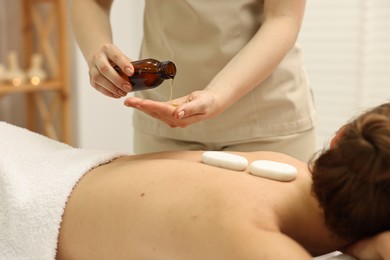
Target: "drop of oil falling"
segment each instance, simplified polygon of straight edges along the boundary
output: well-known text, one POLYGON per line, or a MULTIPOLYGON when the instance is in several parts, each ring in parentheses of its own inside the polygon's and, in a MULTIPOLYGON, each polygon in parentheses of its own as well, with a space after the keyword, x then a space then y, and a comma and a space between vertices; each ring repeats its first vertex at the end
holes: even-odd
MULTIPOLYGON (((170 91, 170 96, 169 101, 172 101, 173 97, 173 91, 174 79, 171 80, 170 91)), ((172 106, 176 107, 180 104, 175 103, 171 103, 172 106)))
POLYGON ((173 83, 174 79, 171 80, 170 91, 170 96, 169 100, 170 102, 173 98, 173 83))

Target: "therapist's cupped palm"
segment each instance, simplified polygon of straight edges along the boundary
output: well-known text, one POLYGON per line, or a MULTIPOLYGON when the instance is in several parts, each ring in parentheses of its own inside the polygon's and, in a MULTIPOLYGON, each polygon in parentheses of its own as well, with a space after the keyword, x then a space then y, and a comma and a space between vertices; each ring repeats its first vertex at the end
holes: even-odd
POLYGON ((203 90, 201 91, 196 91, 189 95, 165 102, 156 101, 134 97, 127 98, 124 103, 125 105, 139 110, 150 116, 162 121, 173 128, 177 127, 181 127, 183 128, 214 116, 217 114, 216 98, 214 94, 208 91, 203 90))

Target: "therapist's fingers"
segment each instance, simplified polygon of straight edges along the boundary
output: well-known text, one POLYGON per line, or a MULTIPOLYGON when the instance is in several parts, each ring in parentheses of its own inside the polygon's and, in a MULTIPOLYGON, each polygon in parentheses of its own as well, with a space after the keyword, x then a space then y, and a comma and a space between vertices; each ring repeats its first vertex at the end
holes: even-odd
POLYGON ((111 63, 111 65, 115 65, 119 67, 124 73, 124 74, 128 76, 132 76, 134 72, 134 67, 130 59, 115 46, 115 45, 111 44, 107 44, 103 46, 103 50, 106 54, 108 58, 111 63))
POLYGON ((178 126, 173 116, 173 112, 175 108, 165 103, 149 101, 150 100, 146 100, 139 106, 138 110, 139 110, 163 122, 169 126, 173 128, 177 127, 178 126))
POLYGON ((95 89, 107 95, 107 91, 111 93, 113 97, 118 96, 124 96, 133 89, 127 78, 126 74, 132 75, 132 71, 133 67, 129 60, 118 48, 111 44, 105 44, 99 51, 93 55, 92 59, 89 63, 89 67, 90 83, 95 89), (122 67, 121 68, 125 73, 123 77, 115 70, 114 66, 122 67))
POLYGON ((102 86, 108 91, 114 94, 120 94, 124 93, 126 94, 132 90, 132 87, 129 81, 127 76, 122 77, 114 67, 112 67, 116 65, 107 60, 97 60, 95 64, 97 70, 91 69, 91 76, 94 83, 97 83, 102 86))
POLYGON ((124 104, 129 107, 135 108, 144 113, 161 121, 165 123, 171 127, 177 127, 176 121, 173 115, 176 108, 170 104, 166 102, 161 102, 137 98, 138 97, 130 97, 125 100, 124 104))
POLYGON ((149 100, 145 100, 135 97, 130 97, 125 100, 125 105, 131 107, 135 108, 167 124, 171 127, 179 127, 183 128, 212 117, 217 113, 215 102, 216 98, 214 94, 204 90, 194 92, 190 95, 167 102, 161 102, 149 100))
POLYGON ((176 119, 181 122, 178 122, 179 126, 184 127, 212 117, 216 114, 215 98, 214 94, 207 91, 196 91, 187 97, 187 100, 177 108, 174 115, 176 119))
POLYGON ((137 97, 131 96, 133 97, 129 97, 125 99, 124 104, 126 106, 130 107, 135 108, 137 109, 140 105, 140 103, 144 100, 142 99, 137 97))
POLYGON ((90 72, 90 82, 91 86, 95 88, 98 91, 104 94, 104 95, 117 98, 118 97, 122 97, 126 96, 127 92, 119 88, 114 84, 106 78, 96 69, 95 70, 91 69, 90 72))
POLYGON ((94 87, 96 90, 100 92, 106 96, 110 97, 115 98, 117 99, 122 97, 122 95, 113 94, 113 93, 108 91, 103 87, 97 84, 94 87))

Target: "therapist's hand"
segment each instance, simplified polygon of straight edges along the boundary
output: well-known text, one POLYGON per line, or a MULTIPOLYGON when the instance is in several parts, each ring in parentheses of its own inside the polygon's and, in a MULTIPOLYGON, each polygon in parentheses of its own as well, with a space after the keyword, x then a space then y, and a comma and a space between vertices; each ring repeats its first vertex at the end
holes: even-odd
POLYGON ((196 91, 189 95, 166 102, 161 102, 150 100, 142 99, 135 97, 130 97, 126 99, 124 103, 125 105, 139 110, 150 116, 162 121, 172 128, 179 127, 185 128, 186 127, 212 117, 222 112, 218 107, 218 99, 213 92, 206 90, 196 91))
POLYGON ((130 61, 130 59, 125 55, 113 44, 106 44, 92 55, 91 59, 88 61, 90 81, 91 86, 95 88, 98 91, 109 97, 118 98, 126 96, 132 89, 131 85, 125 77, 133 75, 134 68, 130 61), (120 76, 118 72, 114 68, 114 66, 118 66, 126 76, 124 77, 120 76))

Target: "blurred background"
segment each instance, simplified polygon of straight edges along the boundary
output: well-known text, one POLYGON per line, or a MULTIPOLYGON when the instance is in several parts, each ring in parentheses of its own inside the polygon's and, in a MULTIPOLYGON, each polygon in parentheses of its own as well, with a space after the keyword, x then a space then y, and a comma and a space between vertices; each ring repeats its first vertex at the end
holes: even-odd
MULTIPOLYGON (((36 131, 79 147, 93 149, 125 150, 132 153, 132 110, 123 105, 124 99, 110 99, 90 87, 87 66, 74 40, 69 24, 69 11, 70 1, 54 0, 0 0, 0 120, 26 127, 33 126, 36 131), (3 71, 7 69, 14 59, 10 53, 16 53, 19 68, 25 71, 33 67, 32 57, 33 53, 41 53, 43 58, 42 67, 48 74, 45 82, 37 85, 28 77, 22 85, 6 80, 3 71), (31 3, 39 3, 36 11, 31 3)), ((352 116, 359 113, 365 108, 390 100, 390 19, 390 2, 386 0, 328 0, 326 1, 307 1, 306 13, 299 40, 299 44, 303 50, 306 67, 318 112, 318 120, 319 148, 327 143, 337 129, 352 116)), ((142 35, 143 1, 135 0, 115 0, 111 16, 115 42, 131 59, 137 59, 142 35)))

